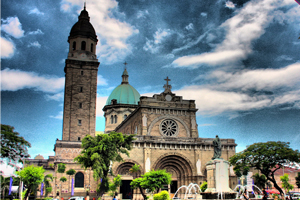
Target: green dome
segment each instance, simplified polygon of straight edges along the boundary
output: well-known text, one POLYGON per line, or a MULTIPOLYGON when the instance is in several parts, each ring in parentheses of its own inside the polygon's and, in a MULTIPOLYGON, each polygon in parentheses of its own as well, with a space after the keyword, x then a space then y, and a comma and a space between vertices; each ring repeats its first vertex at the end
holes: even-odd
POLYGON ((111 105, 111 101, 116 98, 117 102, 115 103, 120 104, 132 104, 137 105, 140 98, 140 94, 139 93, 135 88, 128 84, 122 84, 120 85, 114 89, 108 98, 106 102, 106 105, 111 105))

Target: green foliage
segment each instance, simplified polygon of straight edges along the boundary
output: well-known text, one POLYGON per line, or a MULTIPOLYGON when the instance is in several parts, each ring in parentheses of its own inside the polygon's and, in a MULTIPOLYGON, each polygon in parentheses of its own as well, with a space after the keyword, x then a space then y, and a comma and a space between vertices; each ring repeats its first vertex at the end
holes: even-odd
MULTIPOLYGON (((46 187, 46 193, 48 194, 52 192, 52 187, 46 187)), ((46 194, 45 196, 47 196, 46 194)))
POLYGON ((49 166, 50 168, 54 168, 54 164, 52 163, 50 163, 49 166))
POLYGON ((132 173, 132 174, 140 171, 140 165, 135 164, 132 166, 133 167, 129 169, 129 172, 132 173))
POLYGON ((63 177, 60 178, 60 181, 63 182, 67 181, 67 178, 63 176, 63 177))
POLYGON ((146 173, 139 178, 134 179, 130 184, 131 185, 133 189, 139 188, 144 199, 148 198, 145 196, 143 189, 148 189, 150 193, 156 191, 157 193, 159 189, 163 187, 163 185, 170 184, 171 182, 171 174, 168 173, 164 170, 159 170, 155 171, 153 170, 151 171, 146 173))
POLYGON ((289 143, 279 141, 277 142, 270 141, 265 143, 256 143, 248 147, 243 151, 232 156, 229 160, 230 164, 234 166, 234 171, 239 173, 243 173, 250 169, 250 168, 254 168, 258 170, 263 174, 264 174, 267 180, 273 183, 274 186, 282 195, 283 193, 282 189, 278 185, 274 177, 274 173, 279 169, 285 164, 289 162, 295 162, 300 163, 300 154, 298 150, 294 150, 289 147, 289 143))
POLYGON ((259 175, 259 173, 257 173, 253 175, 254 180, 254 184, 258 187, 261 188, 265 188, 266 184, 267 184, 267 180, 265 175, 261 174, 263 175, 259 175))
POLYGON ((207 182, 205 181, 201 184, 200 188, 202 192, 206 192, 205 191, 207 188, 207 182))
POLYGON ((297 187, 300 188, 300 173, 299 171, 297 177, 295 177, 297 187))
POLYGON ((134 140, 134 135, 130 134, 131 135, 123 135, 122 133, 110 132, 111 133, 97 135, 94 137, 88 135, 82 139, 82 149, 81 154, 74 159, 77 162, 81 164, 83 168, 87 169, 88 167, 94 171, 93 175, 96 181, 102 178, 102 182, 99 189, 100 196, 109 190, 109 185, 107 177, 110 170, 110 166, 111 162, 117 161, 118 162, 123 161, 121 154, 125 154, 129 157, 129 150, 131 150, 132 141, 134 140))
MULTIPOLYGON (((44 181, 46 190, 45 195, 47 197, 49 193, 51 193, 52 189, 50 182, 51 180, 52 182, 54 178, 52 174, 47 174, 46 176, 45 174, 44 181), (50 192, 47 191, 47 187, 48 188, 51 188, 51 190, 50 192)), ((49 191, 50 189, 48 189, 49 191)))
POLYGON ((289 183, 289 179, 288 174, 284 174, 283 176, 280 176, 280 179, 282 183, 282 189, 283 187, 286 191, 286 193, 287 193, 295 187, 293 185, 289 183))
POLYGON ((7 125, 1 124, 1 157, 3 158, 7 158, 13 160, 18 160, 20 163, 23 158, 28 158, 29 156, 27 148, 32 146, 31 145, 31 144, 22 137, 21 136, 20 137, 18 132, 14 132, 14 127, 7 125))
POLYGON ((27 187, 27 191, 25 195, 25 199, 27 198, 29 193, 33 191, 44 179, 44 175, 45 169, 44 171, 43 167, 36 167, 32 165, 31 165, 22 169, 21 171, 17 172, 16 172, 22 179, 22 180, 26 186, 27 187))
POLYGON ((77 172, 73 169, 68 170, 66 173, 66 174, 70 176, 75 174, 77 172))
POLYGON ((109 186, 109 191, 112 191, 110 192, 115 193, 119 187, 119 185, 120 187, 122 182, 121 177, 121 175, 117 175, 115 178, 114 176, 113 183, 110 183, 109 186))
POLYGON ((153 199, 154 200, 170 200, 170 197, 168 192, 166 191, 161 191, 160 193, 154 194, 153 199))
POLYGON ((66 168, 66 165, 64 163, 60 163, 59 162, 57 171, 60 173, 64 173, 66 168))

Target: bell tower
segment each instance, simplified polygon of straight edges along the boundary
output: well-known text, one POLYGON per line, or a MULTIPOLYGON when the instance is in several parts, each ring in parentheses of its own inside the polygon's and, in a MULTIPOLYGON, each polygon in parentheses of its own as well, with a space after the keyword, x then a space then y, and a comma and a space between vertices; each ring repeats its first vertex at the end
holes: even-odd
POLYGON ((90 22, 90 18, 85 6, 79 15, 78 20, 73 26, 68 37, 69 49, 68 57, 65 62, 65 86, 64 101, 63 124, 63 133, 62 140, 67 141, 80 141, 84 136, 88 135, 95 136, 96 105, 97 85, 97 75, 99 63, 96 54, 96 46, 98 41, 95 30, 90 22))

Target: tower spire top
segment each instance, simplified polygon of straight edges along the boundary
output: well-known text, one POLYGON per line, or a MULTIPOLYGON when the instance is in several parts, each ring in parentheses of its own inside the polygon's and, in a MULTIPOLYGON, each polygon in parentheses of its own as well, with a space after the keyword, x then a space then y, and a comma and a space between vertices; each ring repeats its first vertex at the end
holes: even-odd
POLYGON ((122 75, 122 83, 120 84, 129 84, 128 79, 129 75, 128 74, 126 65, 129 63, 126 63, 126 61, 122 64, 124 64, 124 71, 122 75))
POLYGON ((86 10, 86 0, 84 3, 84 10, 86 10))

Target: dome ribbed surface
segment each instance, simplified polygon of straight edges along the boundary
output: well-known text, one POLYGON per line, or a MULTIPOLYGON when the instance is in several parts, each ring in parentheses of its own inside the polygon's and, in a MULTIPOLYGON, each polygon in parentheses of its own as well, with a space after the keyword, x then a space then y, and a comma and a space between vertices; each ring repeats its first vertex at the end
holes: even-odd
POLYGON ((106 102, 106 105, 111 105, 111 100, 115 99, 117 100, 117 104, 130 104, 137 105, 139 101, 140 97, 140 95, 138 91, 135 88, 128 84, 122 84, 120 85, 114 89, 108 98, 106 102))
POLYGON ((87 11, 86 10, 82 10, 80 15, 78 18, 78 22, 75 23, 72 28, 70 32, 70 34, 69 38, 72 37, 81 36, 85 37, 90 38, 97 41, 97 38, 95 30, 91 23, 89 21, 89 16, 87 11))

